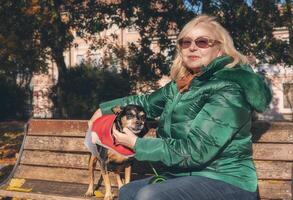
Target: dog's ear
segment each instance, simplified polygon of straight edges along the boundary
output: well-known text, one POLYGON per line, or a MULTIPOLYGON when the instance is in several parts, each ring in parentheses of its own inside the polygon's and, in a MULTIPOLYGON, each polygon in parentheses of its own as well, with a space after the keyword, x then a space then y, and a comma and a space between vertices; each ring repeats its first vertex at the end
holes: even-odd
POLYGON ((114 114, 117 115, 122 111, 122 107, 120 106, 116 106, 111 109, 114 114))

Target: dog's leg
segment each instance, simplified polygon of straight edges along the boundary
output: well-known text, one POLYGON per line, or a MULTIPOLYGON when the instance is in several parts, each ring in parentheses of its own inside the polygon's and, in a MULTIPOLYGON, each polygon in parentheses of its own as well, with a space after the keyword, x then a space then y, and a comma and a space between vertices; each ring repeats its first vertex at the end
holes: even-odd
POLYGON ((125 167, 125 184, 129 183, 131 178, 131 165, 129 165, 125 167))
POLYGON ((85 196, 93 196, 94 194, 94 172, 96 165, 97 161, 97 157, 93 155, 91 155, 89 163, 89 184, 87 192, 86 191, 85 196))
POLYGON ((104 181, 105 187, 105 193, 104 200, 113 200, 114 197, 113 196, 111 189, 111 184, 110 180, 109 173, 106 169, 105 171, 102 171, 102 176, 104 181))
POLYGON ((121 170, 119 167, 116 171, 115 169, 115 174, 118 186, 119 189, 124 185, 121 179, 121 178, 120 174, 121 170))

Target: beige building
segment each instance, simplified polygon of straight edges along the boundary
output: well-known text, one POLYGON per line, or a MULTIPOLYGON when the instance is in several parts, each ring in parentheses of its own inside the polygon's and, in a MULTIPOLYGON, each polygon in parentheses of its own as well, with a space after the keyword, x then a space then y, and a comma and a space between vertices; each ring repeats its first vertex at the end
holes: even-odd
POLYGON ((269 108, 263 115, 259 115, 260 119, 282 121, 293 120, 292 116, 293 116, 293 78, 293 68, 284 67, 284 65, 274 65, 264 64, 259 66, 257 70, 261 73, 264 73, 268 83, 270 86, 272 92, 273 98, 269 108))

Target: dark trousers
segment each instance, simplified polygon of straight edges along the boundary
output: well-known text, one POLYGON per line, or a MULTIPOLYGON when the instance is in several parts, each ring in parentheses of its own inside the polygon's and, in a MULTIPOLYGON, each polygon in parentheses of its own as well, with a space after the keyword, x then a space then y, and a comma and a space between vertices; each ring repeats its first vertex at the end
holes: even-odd
POLYGON ((257 200, 257 192, 252 192, 246 191, 225 182, 199 176, 184 176, 186 177, 181 177, 169 179, 163 182, 152 184, 148 184, 149 178, 134 181, 127 184, 120 189, 119 194, 119 200, 185 200, 257 200))

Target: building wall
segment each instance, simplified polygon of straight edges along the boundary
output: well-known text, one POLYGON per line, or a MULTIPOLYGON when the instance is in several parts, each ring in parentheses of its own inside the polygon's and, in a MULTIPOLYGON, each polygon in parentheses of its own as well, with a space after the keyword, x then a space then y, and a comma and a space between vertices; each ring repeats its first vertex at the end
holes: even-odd
POLYGON ((266 79, 271 89, 273 97, 272 101, 268 110, 264 113, 260 115, 259 114, 260 119, 272 120, 279 121, 293 120, 292 118, 293 112, 292 108, 288 105, 288 100, 284 92, 284 86, 290 84, 291 86, 289 89, 290 94, 289 95, 291 96, 289 100, 293 103, 292 95, 293 93, 293 69, 291 68, 285 67, 282 65, 273 65, 266 64, 259 66, 257 69, 258 72, 265 74, 266 79))
POLYGON ((56 65, 52 62, 51 62, 47 64, 49 65, 47 74, 35 74, 32 79, 31 82, 31 88, 33 96, 32 97, 32 117, 35 118, 51 118, 53 117, 53 113, 54 107, 53 103, 49 96, 50 96, 51 90, 53 86, 57 83, 58 77, 58 70, 56 65))

